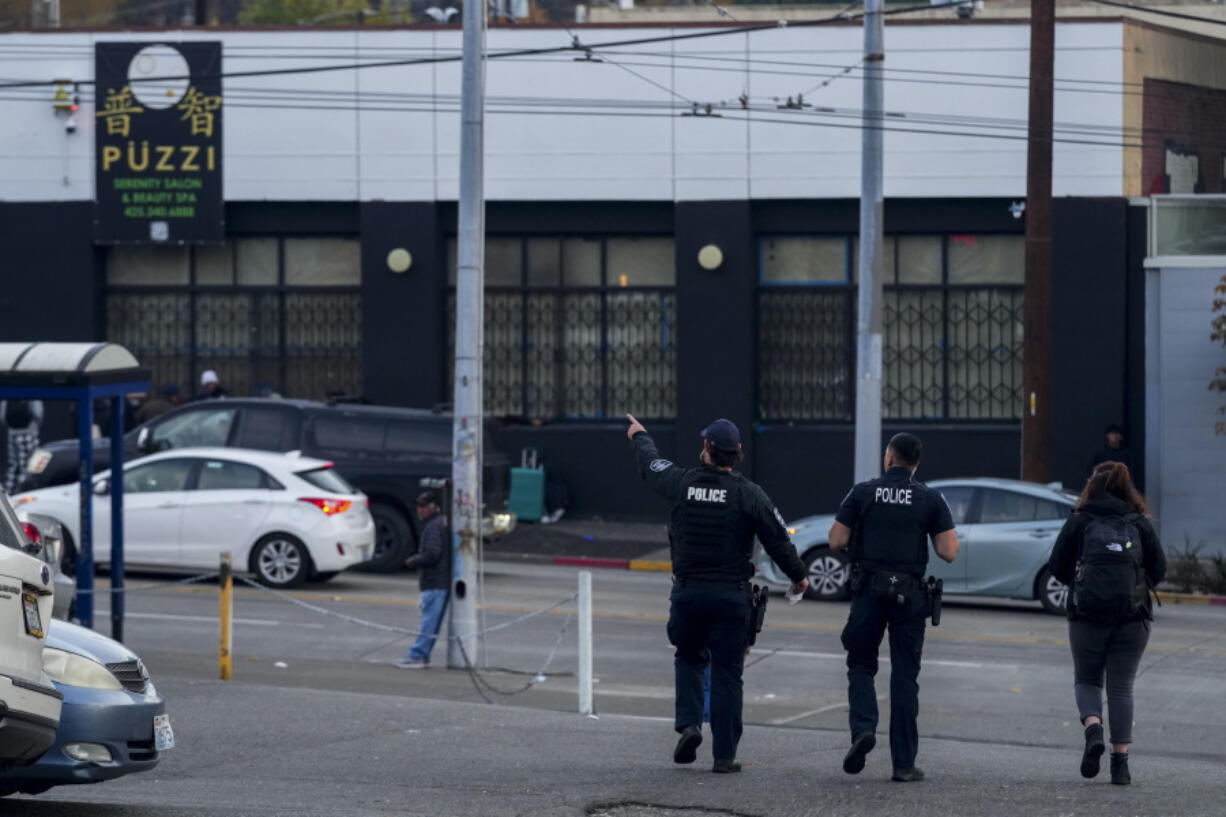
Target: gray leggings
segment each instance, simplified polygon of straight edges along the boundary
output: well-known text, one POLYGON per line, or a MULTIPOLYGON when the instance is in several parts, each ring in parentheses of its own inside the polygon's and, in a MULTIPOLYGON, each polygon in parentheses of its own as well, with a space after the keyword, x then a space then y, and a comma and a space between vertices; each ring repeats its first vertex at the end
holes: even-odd
POLYGON ((1133 703, 1133 685, 1140 661, 1149 639, 1149 621, 1136 621, 1123 624, 1105 624, 1091 621, 1073 620, 1068 623, 1075 671, 1075 695, 1082 722, 1089 716, 1102 717, 1102 687, 1105 673, 1110 720, 1110 741, 1115 744, 1132 743, 1133 703))

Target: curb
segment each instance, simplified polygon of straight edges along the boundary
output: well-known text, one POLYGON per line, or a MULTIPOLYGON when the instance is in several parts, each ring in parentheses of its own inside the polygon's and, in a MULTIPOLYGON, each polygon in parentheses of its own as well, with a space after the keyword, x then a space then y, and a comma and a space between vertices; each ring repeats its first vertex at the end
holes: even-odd
POLYGON ((1156 595, 1162 603, 1219 606, 1226 606, 1226 596, 1157 591, 1156 595))
POLYGON ((551 562, 556 565, 619 569, 664 572, 671 572, 672 568, 671 562, 665 561, 613 559, 590 557, 555 557, 551 562))

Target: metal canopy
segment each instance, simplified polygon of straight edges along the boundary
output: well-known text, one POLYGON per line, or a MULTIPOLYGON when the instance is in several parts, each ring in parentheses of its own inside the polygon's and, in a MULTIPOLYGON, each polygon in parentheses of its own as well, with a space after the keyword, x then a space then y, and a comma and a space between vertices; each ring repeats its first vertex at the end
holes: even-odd
MULTIPOLYGON (((77 613, 83 625, 93 628, 94 596, 94 570, 92 524, 93 476, 93 400, 105 398, 111 400, 111 464, 122 471, 123 457, 125 395, 150 391, 150 376, 131 352, 119 344, 103 343, 0 343, 0 399, 72 400, 76 402, 80 485, 80 521, 76 563, 77 613)), ((123 479, 111 479, 111 599, 112 637, 122 641, 124 604, 123 479)))

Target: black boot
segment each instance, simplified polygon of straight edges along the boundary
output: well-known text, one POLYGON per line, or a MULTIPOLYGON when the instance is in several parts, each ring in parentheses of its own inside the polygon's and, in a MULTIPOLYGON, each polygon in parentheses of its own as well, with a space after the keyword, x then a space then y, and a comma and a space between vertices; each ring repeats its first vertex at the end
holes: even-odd
POLYGON ((1121 753, 1112 752, 1110 760, 1111 783, 1118 785, 1128 785, 1132 782, 1128 766, 1128 756, 1127 752, 1121 753))
POLYGON ((1096 777, 1100 770, 1100 762, 1105 750, 1102 723, 1096 723, 1085 728, 1085 747, 1080 769, 1082 776, 1087 779, 1096 777))
POLYGON ((702 735, 701 728, 697 726, 688 726, 682 731, 674 752, 674 762, 680 764, 689 764, 695 761, 697 748, 702 742, 702 735))

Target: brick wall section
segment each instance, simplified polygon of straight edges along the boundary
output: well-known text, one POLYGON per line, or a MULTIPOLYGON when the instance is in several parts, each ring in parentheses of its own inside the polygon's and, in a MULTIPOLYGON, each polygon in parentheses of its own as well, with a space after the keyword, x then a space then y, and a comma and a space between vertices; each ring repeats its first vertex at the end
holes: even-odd
MULTIPOLYGON (((1166 149, 1197 155, 1199 161, 1199 180, 1196 193, 1223 193, 1223 155, 1226 150, 1226 91, 1146 78, 1143 89, 1143 125, 1145 129, 1142 165, 1143 194, 1170 192, 1166 175, 1166 149)), ((1136 135, 1131 133, 1125 141, 1135 141, 1136 135)))

